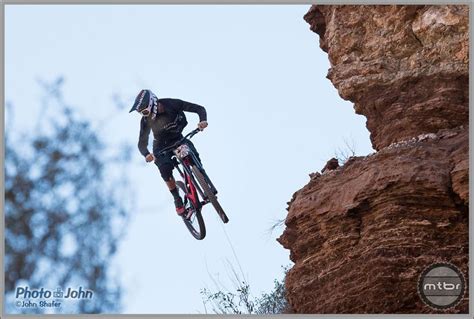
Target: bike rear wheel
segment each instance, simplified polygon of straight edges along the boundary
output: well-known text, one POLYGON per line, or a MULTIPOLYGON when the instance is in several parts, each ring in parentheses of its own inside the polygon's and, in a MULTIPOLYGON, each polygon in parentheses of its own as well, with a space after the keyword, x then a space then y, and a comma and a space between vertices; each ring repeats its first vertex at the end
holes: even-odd
POLYGON ((191 169, 203 191, 205 195, 209 200, 216 210, 218 214, 224 223, 227 223, 229 220, 223 209, 218 201, 216 196, 209 185, 206 178, 199 168, 192 164, 191 169))
POLYGON ((206 234, 205 224, 202 216, 200 207, 196 207, 196 205, 187 197, 188 189, 182 181, 177 181, 176 184, 183 194, 179 195, 182 196, 184 205, 186 211, 182 217, 183 221, 191 234, 198 240, 203 240, 206 234))

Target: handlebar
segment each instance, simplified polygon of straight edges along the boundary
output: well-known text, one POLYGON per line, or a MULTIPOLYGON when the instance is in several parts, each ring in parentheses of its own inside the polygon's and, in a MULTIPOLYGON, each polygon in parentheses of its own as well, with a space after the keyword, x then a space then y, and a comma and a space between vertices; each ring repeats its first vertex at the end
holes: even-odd
POLYGON ((201 131, 199 130, 201 129, 197 128, 187 134, 181 139, 173 144, 161 150, 158 154, 159 155, 172 149, 176 147, 188 138, 190 139, 199 132, 201 131))

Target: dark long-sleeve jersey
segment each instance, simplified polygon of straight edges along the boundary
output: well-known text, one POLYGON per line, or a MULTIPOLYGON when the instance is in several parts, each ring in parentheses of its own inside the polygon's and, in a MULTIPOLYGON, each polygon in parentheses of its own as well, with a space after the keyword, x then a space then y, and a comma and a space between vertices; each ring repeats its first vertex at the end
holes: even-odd
POLYGON ((164 106, 164 112, 157 114, 154 120, 150 117, 142 117, 140 124, 140 130, 138 146, 140 152, 144 157, 151 153, 148 151, 148 139, 151 130, 153 133, 154 138, 153 145, 153 153, 157 153, 161 149, 170 145, 182 137, 181 133, 187 124, 187 120, 183 111, 198 113, 200 121, 207 121, 207 116, 205 108, 199 105, 177 99, 166 98, 157 100, 164 106))

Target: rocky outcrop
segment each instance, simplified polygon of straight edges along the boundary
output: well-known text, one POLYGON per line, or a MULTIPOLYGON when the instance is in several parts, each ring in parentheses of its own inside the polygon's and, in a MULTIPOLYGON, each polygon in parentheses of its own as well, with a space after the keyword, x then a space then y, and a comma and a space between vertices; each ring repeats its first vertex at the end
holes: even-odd
MULTIPOLYGON (((425 305, 417 294, 417 281, 422 270, 434 262, 447 261, 459 267, 467 280, 468 268, 468 211, 469 199, 468 176, 469 162, 468 129, 468 6, 313 6, 305 18, 320 36, 320 47, 328 53, 331 66, 328 76, 343 97, 355 103, 355 112, 367 116, 367 124, 376 153, 363 157, 352 157, 341 167, 334 165, 321 174, 312 172, 310 182, 294 194, 289 204, 285 231, 278 241, 290 251, 290 258, 295 264, 286 277, 287 298, 295 313, 433 313, 440 312, 425 305)), ((463 300, 445 313, 468 313, 467 291, 463 300)))
POLYGON ((313 6, 305 17, 314 32, 319 34, 321 48, 327 52, 331 65, 328 76, 338 91, 341 97, 354 102, 356 113, 365 115, 374 148, 378 150, 393 143, 425 133, 434 132, 443 128, 453 128, 465 123, 468 115, 468 5, 440 6, 410 6, 313 6))
POLYGON ((339 166, 338 158, 337 160, 336 158, 331 158, 326 164, 321 171, 322 173, 326 173, 324 172, 329 171, 337 169, 339 166))

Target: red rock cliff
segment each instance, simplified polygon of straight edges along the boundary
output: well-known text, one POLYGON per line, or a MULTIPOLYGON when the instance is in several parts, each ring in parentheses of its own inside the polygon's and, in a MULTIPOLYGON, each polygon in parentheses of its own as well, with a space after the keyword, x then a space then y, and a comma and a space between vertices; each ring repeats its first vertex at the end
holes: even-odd
MULTIPOLYGON (((294 194, 288 208, 285 231, 278 240, 290 253, 291 259, 295 264, 286 277, 287 299, 296 313, 432 313, 441 312, 424 305, 417 293, 417 281, 422 270, 433 262, 446 261, 460 267, 467 281, 468 267, 468 211, 469 199, 468 178, 469 154, 468 137, 468 5, 432 6, 313 6, 304 18, 319 35, 321 48, 327 52, 331 65, 328 76, 343 98, 353 102, 356 113, 365 115, 373 146, 378 152, 368 156, 351 158, 344 166, 311 175, 310 183, 294 194)), ((467 291, 462 301, 444 313, 468 313, 467 291)))

